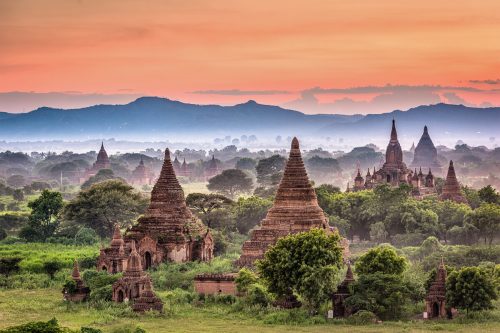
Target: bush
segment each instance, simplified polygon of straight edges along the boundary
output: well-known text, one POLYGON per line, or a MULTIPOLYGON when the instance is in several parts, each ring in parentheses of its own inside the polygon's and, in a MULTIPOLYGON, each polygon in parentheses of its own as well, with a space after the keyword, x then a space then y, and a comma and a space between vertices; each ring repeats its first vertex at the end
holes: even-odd
POLYGON ((364 310, 360 310, 351 316, 347 318, 347 322, 352 325, 365 325, 372 324, 377 322, 377 316, 372 312, 364 310))
POLYGON ((7 235, 6 231, 2 228, 0 228, 0 241, 5 239, 7 236, 7 235))
POLYGON ((83 333, 102 333, 102 331, 98 329, 94 328, 86 327, 82 327, 80 332, 83 333))
POLYGON ((98 257, 98 255, 94 255, 96 256, 91 256, 80 258, 78 258, 78 261, 80 269, 90 269, 94 268, 95 269, 98 257))
POLYGON ((76 233, 74 240, 74 244, 77 245, 91 245, 95 244, 99 242, 99 239, 94 229, 83 227, 76 233))
POLYGON ((251 305, 255 306, 266 307, 270 304, 272 300, 270 295, 265 287, 260 284, 256 283, 254 283, 248 287, 247 292, 246 301, 251 305))
POLYGON ((6 238, 1 241, 0 240, 0 244, 2 244, 9 245, 17 243, 22 243, 25 241, 17 237, 11 236, 7 236, 6 238))
POLYGON ((5 258, 0 258, 0 274, 8 276, 20 270, 19 264, 22 259, 23 258, 15 257, 3 257, 5 258))
POLYGON ((107 285, 102 287, 94 289, 91 289, 90 298, 89 296, 89 301, 94 304, 99 303, 104 301, 107 302, 112 300, 112 294, 113 288, 112 290, 112 285, 107 285))
POLYGON ((257 282, 258 278, 256 274, 252 271, 246 268, 242 268, 239 272, 238 275, 235 280, 236 285, 238 292, 243 293, 247 292, 249 286, 257 282))
POLYGON ((120 278, 122 274, 109 274, 105 272, 98 272, 94 270, 87 270, 83 272, 82 277, 84 282, 91 290, 95 290, 106 286, 110 286, 120 278))
POLYGON ((8 328, 4 330, 0 331, 2 333, 67 333, 72 332, 65 328, 60 327, 56 319, 54 318, 46 322, 31 322, 21 325, 13 327, 8 328))
POLYGON ((421 244, 426 238, 425 235, 418 233, 412 233, 410 234, 398 234, 392 237, 391 240, 391 244, 392 244, 397 247, 410 246, 417 246, 421 244))
POLYGON ((61 269, 62 265, 59 261, 55 260, 51 260, 51 261, 44 262, 43 267, 43 271, 47 274, 48 274, 51 279, 54 279, 54 275, 61 269))
POLYGON ((117 328, 116 328, 111 331, 111 333, 145 333, 147 332, 143 329, 139 327, 132 328, 128 326, 123 327, 117 328))

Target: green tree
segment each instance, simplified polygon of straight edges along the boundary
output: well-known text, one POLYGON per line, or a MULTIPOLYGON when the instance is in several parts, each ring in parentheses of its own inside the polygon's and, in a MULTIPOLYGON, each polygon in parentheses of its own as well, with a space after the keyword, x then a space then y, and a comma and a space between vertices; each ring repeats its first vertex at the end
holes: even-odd
POLYGON ((29 224, 20 231, 20 236, 29 241, 44 241, 53 235, 59 225, 59 219, 58 217, 59 213, 63 207, 63 199, 61 193, 59 192, 44 190, 38 198, 28 203, 28 207, 32 209, 29 218, 29 224))
POLYGON ((51 261, 44 262, 42 267, 44 272, 49 275, 50 279, 54 279, 55 274, 61 269, 61 264, 59 261, 55 260, 51 260, 51 261))
POLYGON ((478 192, 479 197, 482 202, 489 203, 500 204, 500 193, 497 192, 491 185, 487 185, 486 187, 481 188, 478 192))
POLYGON ((398 255, 393 247, 388 245, 383 245, 370 249, 367 253, 363 254, 356 262, 356 272, 362 275, 380 273, 391 275, 401 275, 407 267, 407 260, 403 257, 398 255))
POLYGON ((267 212, 273 203, 271 200, 262 198, 255 196, 245 198, 240 197, 234 206, 234 216, 236 223, 236 227, 238 231, 242 234, 246 234, 253 228, 260 223, 261 220, 266 216, 267 212))
POLYGON ((251 285, 258 282, 258 278, 256 274, 252 271, 247 268, 243 268, 238 272, 238 275, 235 279, 235 281, 238 292, 242 293, 246 293, 251 285))
POLYGON ((370 226, 370 239, 373 241, 377 242, 378 244, 383 243, 387 241, 388 234, 386 230, 385 231, 385 226, 384 222, 380 221, 375 223, 370 226))
POLYGON ((210 191, 214 191, 230 197, 231 198, 235 198, 239 194, 243 193, 247 193, 251 191, 253 184, 252 180, 244 171, 237 169, 227 169, 220 174, 210 179, 209 179, 207 187, 210 191))
POLYGON ((286 158, 282 156, 278 155, 273 155, 273 156, 259 160, 256 167, 257 177, 257 181, 261 186, 266 187, 274 186, 278 184, 282 176, 286 163, 286 158))
POLYGON ((448 277, 446 285, 447 290, 446 295, 447 304, 452 307, 466 310, 467 316, 470 311, 476 311, 493 308, 492 301, 497 299, 495 287, 492 281, 485 272, 477 267, 465 267, 457 271, 453 271, 448 277))
POLYGON ((89 188, 93 185, 99 183, 109 180, 113 180, 114 179, 123 181, 121 182, 126 182, 122 178, 115 176, 112 170, 110 169, 102 169, 98 171, 96 175, 92 176, 81 185, 81 189, 84 190, 89 188))
POLYGON ((251 158, 244 157, 244 158, 239 159, 236 163, 235 168, 238 169, 242 170, 255 171, 255 168, 257 164, 256 160, 251 158))
POLYGON ((131 186, 119 180, 109 180, 104 182, 95 184, 88 189, 79 192, 76 198, 69 202, 62 213, 63 223, 65 228, 74 228, 78 229, 84 226, 94 229, 101 238, 111 237, 114 229, 114 224, 119 224, 121 228, 126 228, 131 226, 140 214, 144 213, 149 201, 145 198, 131 186))
POLYGON ((264 258, 256 263, 260 276, 267 284, 269 291, 281 297, 296 293, 305 301, 311 313, 316 312, 323 303, 328 300, 339 280, 339 269, 342 263, 342 249, 339 243, 340 239, 338 233, 327 234, 323 229, 312 229, 311 231, 291 235, 281 238, 265 253, 264 258))
POLYGON ((479 235, 484 239, 485 245, 487 242, 490 246, 494 239, 499 235, 500 231, 500 205, 487 203, 488 204, 483 204, 478 208, 471 212, 467 217, 471 224, 475 226, 479 231, 479 235))
POLYGON ((199 193, 190 193, 186 198, 186 204, 195 212, 196 212, 207 226, 212 227, 216 214, 212 214, 213 211, 231 206, 234 202, 232 200, 222 195, 214 193, 207 194, 199 193))

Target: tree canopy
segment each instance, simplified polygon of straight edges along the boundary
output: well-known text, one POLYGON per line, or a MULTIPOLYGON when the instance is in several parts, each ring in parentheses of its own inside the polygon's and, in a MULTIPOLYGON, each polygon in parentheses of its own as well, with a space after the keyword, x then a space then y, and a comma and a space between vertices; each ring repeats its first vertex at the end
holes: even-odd
POLYGON ((222 194, 227 196, 231 198, 235 198, 239 194, 243 193, 247 193, 251 191, 253 186, 253 182, 251 178, 243 171, 238 169, 227 169, 220 174, 210 179, 209 179, 207 187, 210 191, 214 191, 222 194))

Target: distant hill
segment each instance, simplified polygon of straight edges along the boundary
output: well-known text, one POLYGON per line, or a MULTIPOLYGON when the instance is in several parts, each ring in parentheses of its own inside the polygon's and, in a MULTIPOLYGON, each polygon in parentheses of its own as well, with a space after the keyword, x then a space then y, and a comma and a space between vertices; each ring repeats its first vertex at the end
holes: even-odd
POLYGON ((370 138, 382 137, 385 141, 390 130, 390 120, 395 117, 401 138, 417 142, 421 134, 424 125, 428 125, 432 139, 439 137, 452 138, 480 137, 483 142, 491 136, 500 136, 500 108, 473 108, 460 105, 439 104, 428 106, 421 106, 405 111, 394 111, 389 113, 363 116, 359 115, 308 115, 276 106, 264 105, 251 101, 233 106, 203 105, 190 104, 157 97, 142 97, 128 104, 122 105, 97 105, 84 108, 67 110, 44 107, 22 114, 0 113, 0 140, 42 140, 59 139, 70 140, 104 138, 143 140, 174 140, 181 138, 185 140, 194 139, 204 136, 212 138, 223 135, 233 135, 250 134, 274 136, 279 135, 325 136, 358 139, 366 143, 375 141, 370 138))

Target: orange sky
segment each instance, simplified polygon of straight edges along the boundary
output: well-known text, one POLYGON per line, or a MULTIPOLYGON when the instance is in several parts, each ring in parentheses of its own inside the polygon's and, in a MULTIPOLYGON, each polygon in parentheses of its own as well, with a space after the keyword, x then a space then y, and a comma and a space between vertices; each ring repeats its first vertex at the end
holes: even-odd
MULTIPOLYGON (((472 92, 447 88, 434 90, 439 96, 451 92, 471 104, 500 104, 500 82, 493 84, 500 76, 500 1, 496 0, 389 0, 227 1, 170 0, 154 1, 122 0, 46 0, 5 0, 0 2, 0 92, 18 91, 99 93, 104 94, 128 93, 155 95, 201 103, 236 103, 252 98, 264 103, 285 104, 300 97, 302 91, 315 87, 328 88, 397 85, 438 85, 446 87, 474 87, 482 90, 472 92), (471 83, 470 80, 494 80, 489 83, 471 83), (240 90, 230 94, 226 90, 240 90)), ((328 92, 316 96, 319 102, 345 98, 370 102, 374 95, 354 95, 347 91, 329 96, 328 92)))

